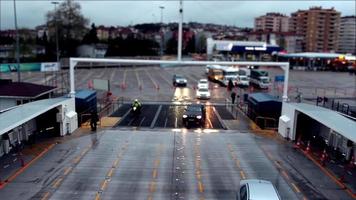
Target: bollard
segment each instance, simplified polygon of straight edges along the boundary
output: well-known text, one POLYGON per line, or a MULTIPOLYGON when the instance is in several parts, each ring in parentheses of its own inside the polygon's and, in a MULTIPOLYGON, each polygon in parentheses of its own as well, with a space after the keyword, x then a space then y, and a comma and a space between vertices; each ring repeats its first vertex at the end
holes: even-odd
POLYGON ((310 141, 308 141, 306 151, 306 153, 309 153, 310 151, 310 141))
POLYGON ((349 164, 350 166, 350 168, 354 168, 355 166, 355 158, 353 155, 352 157, 349 164))
POLYGON ((322 154, 321 157, 321 162, 322 166, 325 166, 326 164, 327 154, 325 149, 324 149, 322 154))
POLYGON ((25 165, 24 161, 21 157, 20 161, 21 163, 21 167, 24 167, 25 165))

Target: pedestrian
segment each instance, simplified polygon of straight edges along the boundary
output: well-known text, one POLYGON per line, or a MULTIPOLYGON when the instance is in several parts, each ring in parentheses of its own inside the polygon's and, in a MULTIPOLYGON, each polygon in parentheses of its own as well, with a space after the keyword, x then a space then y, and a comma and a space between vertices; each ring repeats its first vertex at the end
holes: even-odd
POLYGON ((94 111, 92 111, 91 114, 91 118, 90 123, 91 129, 92 131, 96 131, 97 127, 97 123, 99 119, 97 113, 94 111))
POLYGON ((229 92, 230 91, 231 91, 234 86, 232 81, 233 80, 229 79, 227 88, 229 92))
POLYGON ((236 94, 233 90, 231 93, 231 99, 233 105, 235 103, 236 95, 236 94))

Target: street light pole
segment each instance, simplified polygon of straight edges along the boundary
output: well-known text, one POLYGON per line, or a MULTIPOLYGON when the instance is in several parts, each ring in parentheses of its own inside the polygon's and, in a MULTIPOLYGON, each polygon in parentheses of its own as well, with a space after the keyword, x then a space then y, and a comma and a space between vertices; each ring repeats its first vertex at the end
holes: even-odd
POLYGON ((19 52, 19 38, 17 22, 16 4, 16 0, 13 0, 14 12, 15 29, 16 31, 16 56, 17 68, 18 82, 21 82, 20 65, 19 52))
POLYGON ((180 0, 179 13, 179 19, 178 36, 178 56, 177 60, 180 61, 181 61, 182 53, 182 28, 183 24, 182 26, 183 20, 183 4, 182 0, 180 0))
POLYGON ((159 6, 159 7, 161 10, 161 24, 163 24, 163 9, 166 7, 162 6, 159 6))
POLYGON ((56 55, 57 65, 59 65, 59 50, 58 35, 57 19, 57 4, 60 4, 57 2, 52 2, 50 3, 54 4, 55 9, 55 13, 54 17, 55 21, 55 28, 56 34, 55 32, 56 42, 56 55))
MULTIPOLYGON (((160 47, 160 55, 163 56, 163 49, 164 37, 163 39, 164 34, 163 29, 161 33, 160 44, 161 42, 160 47)), ((166 7, 162 6, 159 6, 159 7, 161 10, 161 30, 163 26, 163 9, 166 7)))

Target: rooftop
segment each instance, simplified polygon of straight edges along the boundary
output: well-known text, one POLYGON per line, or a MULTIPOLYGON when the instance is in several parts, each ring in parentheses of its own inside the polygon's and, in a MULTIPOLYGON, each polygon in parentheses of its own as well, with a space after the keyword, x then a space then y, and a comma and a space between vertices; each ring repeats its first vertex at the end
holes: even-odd
POLYGON ((290 103, 290 105, 294 106, 296 109, 302 112, 317 121, 318 121, 323 124, 352 141, 356 143, 356 122, 352 120, 347 118, 336 112, 322 107, 303 103, 290 103))
POLYGON ((23 98, 28 99, 37 98, 45 94, 52 92, 56 89, 56 87, 40 85, 31 83, 19 82, 11 82, 9 83, 2 83, 0 86, 0 97, 7 98, 23 98))

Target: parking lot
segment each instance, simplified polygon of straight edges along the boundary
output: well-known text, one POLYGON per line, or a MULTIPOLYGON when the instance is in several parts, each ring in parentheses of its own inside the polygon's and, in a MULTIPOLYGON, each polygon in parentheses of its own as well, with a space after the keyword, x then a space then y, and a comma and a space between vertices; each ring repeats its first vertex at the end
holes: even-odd
MULTIPOLYGON (((75 81, 76 89, 85 89, 90 86, 90 82, 94 79, 102 79, 110 81, 110 88, 114 96, 123 98, 129 100, 136 98, 145 101, 196 101, 196 86, 199 79, 206 78, 205 67, 200 66, 168 67, 146 67, 129 67, 107 68, 97 68, 89 69, 77 68, 75 74, 75 81), (181 74, 187 78, 187 87, 173 87, 172 78, 174 74, 181 74)), ((291 70, 289 80, 289 95, 292 97, 296 96, 297 92, 301 92, 305 98, 313 98, 317 96, 340 97, 355 97, 356 90, 355 87, 356 81, 355 76, 345 72, 302 71, 291 70)), ((39 84, 54 83, 50 81, 54 75, 50 73, 28 72, 21 73, 22 81, 26 81, 39 84)), ((221 87, 219 84, 210 82, 211 102, 221 102, 229 96, 225 87, 221 87)), ((282 87, 281 83, 273 83, 269 90, 262 90, 277 96, 281 96, 282 92, 282 87)), ((283 75, 283 70, 276 68, 262 68, 267 70, 272 81, 276 75, 283 75)), ((15 72, 10 74, 1 74, 1 78, 11 78, 15 81, 18 78, 15 72)), ((238 89, 239 94, 245 93, 259 91, 255 89, 250 88, 248 89, 238 89)), ((62 84, 60 76, 55 82, 58 86, 62 84)))

